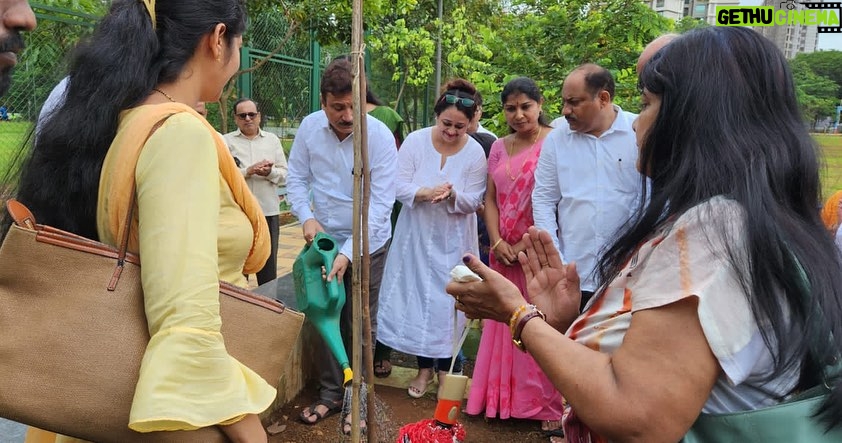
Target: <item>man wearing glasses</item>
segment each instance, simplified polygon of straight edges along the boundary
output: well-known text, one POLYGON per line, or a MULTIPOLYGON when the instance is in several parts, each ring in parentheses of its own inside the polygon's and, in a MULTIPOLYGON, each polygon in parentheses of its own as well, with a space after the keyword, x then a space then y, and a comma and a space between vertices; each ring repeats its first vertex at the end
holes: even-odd
POLYGON ((277 258, 279 227, 279 207, 278 186, 285 184, 287 173, 287 162, 279 137, 260 129, 261 116, 254 101, 247 98, 242 98, 234 104, 235 120, 238 130, 226 134, 224 138, 242 173, 250 189, 259 202, 269 227, 271 238, 271 254, 263 268, 256 274, 258 286, 277 278, 277 258))

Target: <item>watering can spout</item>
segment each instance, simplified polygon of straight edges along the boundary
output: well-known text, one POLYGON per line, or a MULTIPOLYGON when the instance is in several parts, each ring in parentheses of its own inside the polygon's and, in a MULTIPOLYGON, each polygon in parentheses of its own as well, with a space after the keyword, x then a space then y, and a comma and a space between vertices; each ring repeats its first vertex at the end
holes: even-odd
POLYGON ((323 277, 330 273, 335 259, 338 254, 338 243, 326 233, 318 232, 310 244, 304 247, 294 262, 293 267, 293 275, 296 293, 296 301, 299 308, 320 333, 333 354, 344 369, 350 367, 340 332, 340 317, 346 298, 343 281, 335 277, 329 282, 323 277))

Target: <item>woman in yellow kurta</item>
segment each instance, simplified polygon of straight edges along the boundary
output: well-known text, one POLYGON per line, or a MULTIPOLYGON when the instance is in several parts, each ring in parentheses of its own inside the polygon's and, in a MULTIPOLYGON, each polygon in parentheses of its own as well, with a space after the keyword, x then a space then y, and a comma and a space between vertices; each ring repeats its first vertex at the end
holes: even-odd
MULTIPOLYGON (((220 331, 218 280, 244 285, 243 273, 259 269, 269 254, 268 231, 259 206, 244 182, 224 144, 212 127, 191 108, 197 101, 218 101, 221 89, 239 67, 239 50, 245 25, 245 12, 240 0, 184 0, 176 2, 117 0, 89 42, 78 50, 72 64, 66 99, 42 126, 31 157, 22 171, 19 198, 47 223, 115 246, 122 235, 123 221, 132 202, 132 185, 136 185, 136 212, 130 231, 129 249, 140 254, 146 316, 151 338, 143 358, 127 427, 140 432, 191 430, 217 424, 232 441, 266 442, 266 436, 257 415, 271 405, 277 392, 264 380, 227 353, 220 331)), ((28 434, 28 441, 63 440, 34 430, 28 434)))

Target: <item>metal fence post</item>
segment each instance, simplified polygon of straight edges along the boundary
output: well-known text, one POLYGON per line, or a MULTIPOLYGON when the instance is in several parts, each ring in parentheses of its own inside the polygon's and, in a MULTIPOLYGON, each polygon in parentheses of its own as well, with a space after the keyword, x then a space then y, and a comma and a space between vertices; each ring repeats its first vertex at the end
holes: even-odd
MULTIPOLYGON (((238 98, 247 97, 252 98, 252 72, 247 72, 237 77, 238 98)), ((241 70, 246 70, 252 67, 252 58, 250 52, 250 47, 242 46, 240 57, 241 70)))

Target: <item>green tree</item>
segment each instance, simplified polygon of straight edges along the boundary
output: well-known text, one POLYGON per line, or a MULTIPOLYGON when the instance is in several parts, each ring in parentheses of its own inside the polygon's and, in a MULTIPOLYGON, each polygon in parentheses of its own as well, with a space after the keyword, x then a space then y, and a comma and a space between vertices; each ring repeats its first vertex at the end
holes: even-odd
POLYGON ((837 97, 840 92, 840 85, 831 79, 814 71, 808 61, 799 56, 790 62, 796 87, 796 94, 802 114, 809 124, 811 129, 815 129, 817 124, 821 119, 835 116, 835 108, 838 101, 837 97))
MULTIPOLYGON (((372 62, 370 77, 375 91, 382 95, 388 94, 388 99, 404 116, 411 130, 427 123, 432 107, 431 99, 439 94, 431 89, 434 82, 436 47, 437 40, 441 37, 442 53, 442 82, 446 81, 449 77, 460 76, 476 82, 471 76, 488 71, 487 61, 492 55, 484 42, 494 37, 487 23, 501 13, 499 2, 486 0, 464 1, 447 0, 443 2, 442 21, 437 20, 437 0, 394 0, 381 21, 382 25, 370 27, 368 41, 372 62), (378 71, 389 75, 377 75, 378 71)), ((366 10, 366 23, 377 23, 377 18, 372 19, 366 10)))
POLYGON ((705 20, 699 19, 690 16, 686 16, 674 22, 674 31, 679 34, 684 33, 693 29, 702 28, 710 26, 705 20))
MULTIPOLYGON (((587 0, 524 0, 513 2, 501 18, 496 39, 486 43, 494 54, 490 62, 491 70, 488 76, 496 80, 497 88, 489 93, 498 94, 504 83, 513 77, 524 75, 533 78, 542 90, 545 97, 544 111, 551 117, 559 116, 561 108, 561 87, 566 74, 580 64, 590 62, 599 64, 614 73, 617 86, 615 101, 625 109, 635 111, 637 107, 637 79, 633 69, 638 56, 646 43, 671 29, 671 21, 662 17, 637 0, 609 0, 594 2, 587 0)), ((489 126, 497 133, 507 132, 500 108, 499 100, 486 100, 485 110, 490 116, 489 126)))
POLYGON ((798 54, 795 58, 799 63, 803 62, 813 73, 826 78, 832 81, 840 87, 835 97, 842 100, 842 51, 836 50, 828 50, 826 51, 820 51, 809 53, 804 53, 798 54))

